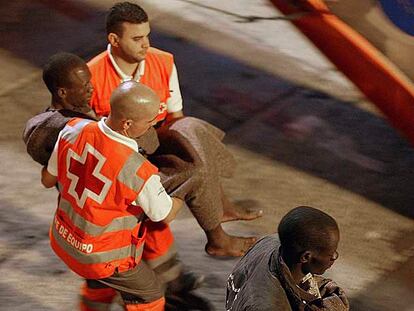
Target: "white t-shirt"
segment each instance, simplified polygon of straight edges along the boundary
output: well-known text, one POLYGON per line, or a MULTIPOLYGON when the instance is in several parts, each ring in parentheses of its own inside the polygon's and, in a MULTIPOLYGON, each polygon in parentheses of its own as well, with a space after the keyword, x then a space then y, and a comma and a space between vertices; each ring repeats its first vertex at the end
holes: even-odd
MULTIPOLYGON (((156 174, 154 174, 146 181, 135 202, 136 205, 140 206, 146 215, 154 222, 161 221, 167 217, 171 210, 173 202, 170 196, 168 195, 160 181, 160 177, 156 174)), ((120 134, 114 131, 107 126, 105 122, 106 118, 102 118, 98 123, 99 128, 107 137, 125 145, 137 152, 138 152, 138 145, 136 141, 120 134)), ((47 171, 54 176, 58 176, 57 151, 62 131, 61 132, 56 143, 53 151, 48 163, 47 171)), ((131 174, 135 174, 135 172, 131 172, 131 174)))

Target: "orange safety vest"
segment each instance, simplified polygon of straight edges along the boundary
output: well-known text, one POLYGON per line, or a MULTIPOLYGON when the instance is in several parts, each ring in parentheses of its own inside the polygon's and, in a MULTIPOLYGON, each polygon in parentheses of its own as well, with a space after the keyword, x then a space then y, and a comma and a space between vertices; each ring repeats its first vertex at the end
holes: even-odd
POLYGON ((140 224, 144 214, 141 208, 132 204, 136 199, 146 181, 149 177, 157 172, 157 168, 141 155, 122 143, 112 140, 103 133, 96 122, 77 118, 69 121, 61 133, 58 148, 58 184, 60 193, 57 210, 50 231, 51 246, 57 255, 75 272, 84 278, 93 279, 98 279, 112 276, 116 267, 120 271, 125 271, 134 267, 141 259, 145 239, 146 229, 140 224))
MULTIPOLYGON (((110 99, 112 92, 121 84, 121 79, 112 64, 107 51, 103 51, 87 63, 92 74, 91 82, 94 89, 90 104, 93 110, 100 116, 105 116, 109 115, 110 109, 110 99)), ((164 120, 167 114, 167 107, 166 102, 170 95, 169 82, 173 67, 173 55, 169 53, 151 47, 148 51, 145 60, 145 69, 144 73, 139 82, 149 87, 156 92, 160 99, 161 104, 157 121, 164 120)))

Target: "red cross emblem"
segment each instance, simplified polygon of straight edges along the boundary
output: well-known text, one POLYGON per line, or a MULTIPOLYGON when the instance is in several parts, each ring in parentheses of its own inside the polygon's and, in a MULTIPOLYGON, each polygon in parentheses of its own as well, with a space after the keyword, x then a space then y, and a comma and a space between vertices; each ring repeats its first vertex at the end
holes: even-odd
POLYGON ((107 159, 87 142, 84 148, 82 155, 79 155, 70 148, 67 155, 67 176, 71 181, 69 188, 68 193, 75 198, 80 208, 83 208, 85 202, 88 197, 99 203, 103 202, 107 194, 112 183, 113 182, 101 174, 101 169, 107 159))

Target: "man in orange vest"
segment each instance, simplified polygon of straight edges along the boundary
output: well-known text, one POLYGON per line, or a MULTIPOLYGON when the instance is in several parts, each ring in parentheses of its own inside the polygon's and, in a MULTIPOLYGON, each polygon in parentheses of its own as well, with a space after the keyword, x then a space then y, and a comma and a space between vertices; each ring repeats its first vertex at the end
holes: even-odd
MULTIPOLYGON (((175 180, 167 179, 162 166, 159 166, 163 184, 170 193, 184 185, 185 190, 180 196, 187 204, 206 234, 207 238, 206 252, 213 256, 242 256, 255 241, 255 238, 244 238, 227 235, 220 224, 225 221, 254 219, 262 215, 262 211, 247 211, 231 203, 223 194, 219 179, 223 169, 216 163, 229 155, 221 141, 224 133, 206 122, 192 118, 183 118, 182 101, 176 69, 172 54, 150 47, 149 38, 150 28, 146 12, 138 5, 128 2, 123 2, 115 5, 109 11, 106 25, 109 43, 106 51, 93 58, 88 64, 92 74, 92 83, 95 90, 91 100, 91 106, 96 113, 101 116, 109 115, 110 110, 109 99, 114 89, 123 81, 133 80, 148 86, 156 92, 161 100, 159 113, 156 120, 161 127, 158 132, 163 134, 168 139, 161 140, 161 153, 165 151, 165 142, 169 143, 175 126, 184 120, 189 120, 183 127, 186 135, 192 138, 199 134, 202 141, 206 141, 205 145, 200 148, 200 144, 187 144, 188 149, 194 151, 192 164, 188 166, 185 158, 180 158, 177 162, 184 163, 181 176, 175 180), (209 157, 214 159, 209 161, 210 168, 205 166, 204 160, 209 157)), ((176 150, 186 145, 185 138, 180 141, 175 141, 171 144, 176 150)), ((174 153, 173 147, 167 153, 174 153)), ((162 251, 158 256, 163 257, 162 251)))
MULTIPOLYGON (((23 135, 29 155, 37 162, 43 166, 47 165, 57 140, 60 132, 72 118, 95 119, 89 104, 93 89, 90 83, 91 75, 86 63, 79 56, 69 53, 58 53, 49 58, 43 69, 43 80, 51 94, 51 103, 47 110, 28 120, 23 135)), ((189 292, 201 284, 203 276, 198 276, 188 272, 183 272, 181 263, 174 255, 163 259, 150 266, 160 278, 163 285, 167 287, 167 295, 172 297, 185 295, 192 296, 189 292)), ((149 243, 145 244, 143 256, 145 260, 153 258, 161 247, 166 249, 170 248, 174 241, 172 233, 166 223, 154 223, 146 221, 147 232, 146 239, 149 243), (169 242, 160 244, 156 242, 161 233, 163 240, 169 242)), ((85 286, 82 291, 82 299, 99 302, 101 306, 105 304, 109 306, 116 291, 110 289, 92 288, 85 286)), ((148 144, 148 131, 137 140, 139 148, 148 144)))
MULTIPOLYGON (((121 294, 127 310, 164 310, 165 301, 160 284, 154 272, 141 259, 146 237, 146 226, 141 225, 146 216, 153 222, 168 223, 173 220, 183 204, 182 200, 169 197, 160 181, 156 168, 138 152, 138 145, 134 139, 142 135, 156 122, 159 106, 159 98, 150 88, 131 81, 122 84, 114 92, 111 98, 111 112, 108 118, 104 118, 98 122, 75 118, 68 122, 60 133, 47 167, 42 169, 42 182, 45 187, 50 188, 58 184, 60 193, 57 209, 50 232, 51 245, 56 254, 76 273, 88 280, 86 290, 96 288, 103 289, 99 295, 110 296, 117 290, 121 294)), ((100 304, 94 301, 82 300, 82 310, 99 310, 100 304)), ((159 240, 158 245, 172 242, 159 240)))

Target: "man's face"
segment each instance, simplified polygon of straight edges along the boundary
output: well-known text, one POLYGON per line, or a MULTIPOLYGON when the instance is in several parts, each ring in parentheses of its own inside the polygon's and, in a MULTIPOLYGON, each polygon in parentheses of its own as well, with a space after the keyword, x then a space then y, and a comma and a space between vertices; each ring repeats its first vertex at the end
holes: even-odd
POLYGON ((304 267, 305 273, 311 272, 313 274, 321 275, 334 264, 335 260, 339 257, 337 250, 338 245, 339 241, 339 232, 336 230, 331 230, 330 234, 329 243, 327 243, 327 247, 322 250, 316 251, 312 251, 312 256, 309 261, 304 267))
POLYGON ((85 64, 84 66, 78 67, 71 70, 69 77, 69 86, 65 88, 66 92, 65 102, 70 105, 76 110, 82 112, 86 112, 90 111, 89 103, 91 99, 93 91, 93 87, 90 81, 91 79, 91 74, 88 67, 85 64))
POLYGON ((123 55, 122 55, 125 61, 132 63, 140 62, 145 59, 147 51, 150 46, 149 36, 150 30, 149 22, 137 24, 130 23, 125 21, 122 25, 123 32, 121 36, 117 36, 118 40, 119 47, 123 55))

